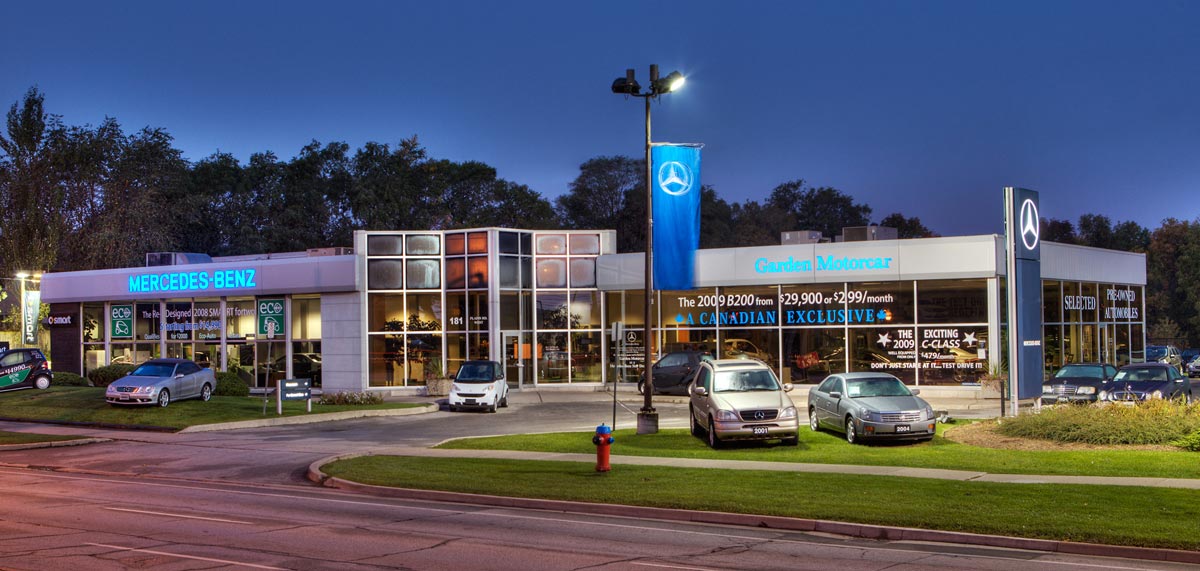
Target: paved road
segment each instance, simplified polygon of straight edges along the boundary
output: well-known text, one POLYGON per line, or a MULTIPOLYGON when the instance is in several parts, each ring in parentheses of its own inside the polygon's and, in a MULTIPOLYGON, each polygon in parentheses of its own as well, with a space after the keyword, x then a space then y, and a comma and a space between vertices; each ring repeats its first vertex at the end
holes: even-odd
POLYGON ((218 483, 161 479, 51 473, 0 468, 0 492, 5 498, 0 517, 0 568, 8 570, 64 571, 123 569, 332 569, 350 571, 377 569, 461 570, 694 570, 988 570, 1075 571, 1157 569, 1196 571, 1198 566, 1059 555, 1005 549, 859 540, 826 535, 743 528, 368 497, 319 488, 218 483))

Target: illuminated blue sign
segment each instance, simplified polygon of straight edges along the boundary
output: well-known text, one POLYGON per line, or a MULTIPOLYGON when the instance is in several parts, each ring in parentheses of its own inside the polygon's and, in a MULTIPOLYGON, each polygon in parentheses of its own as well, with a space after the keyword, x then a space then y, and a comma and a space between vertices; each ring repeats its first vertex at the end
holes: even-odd
POLYGON ((128 280, 128 289, 130 293, 144 293, 190 291, 200 291, 249 288, 257 287, 255 269, 240 269, 236 270, 199 271, 187 272, 168 272, 131 275, 128 280))
MULTIPOLYGON (((782 322, 787 325, 835 324, 862 324, 885 323, 891 321, 892 315, 890 311, 885 309, 828 309, 794 310, 782 310, 782 322)), ((780 317, 773 311, 735 311, 690 313, 680 313, 675 316, 675 323, 684 325, 775 325, 780 317)))
MULTIPOLYGON (((847 271, 880 270, 891 269, 892 257, 860 257, 854 258, 845 256, 839 257, 829 255, 816 257, 815 271, 847 271)), ((796 260, 790 256, 785 261, 772 261, 767 258, 758 258, 755 262, 755 273, 783 273, 810 272, 814 271, 814 264, 812 260, 796 260)))

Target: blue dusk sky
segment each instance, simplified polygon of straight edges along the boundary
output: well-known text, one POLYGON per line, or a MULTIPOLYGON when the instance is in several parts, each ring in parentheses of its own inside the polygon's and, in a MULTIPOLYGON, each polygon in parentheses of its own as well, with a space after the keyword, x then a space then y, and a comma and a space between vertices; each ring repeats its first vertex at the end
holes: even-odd
POLYGON ((54 2, 6 2, 0 45, 0 101, 6 110, 33 85, 45 92, 47 109, 74 126, 116 117, 128 133, 145 126, 165 128, 191 162, 225 151, 244 161, 254 152, 272 151, 286 160, 309 141, 392 142, 416 135, 434 158, 490 163, 503 178, 528 185, 551 200, 565 191, 584 160, 603 155, 642 156, 643 103, 611 94, 611 81, 633 67, 644 86, 651 62, 687 75, 687 87, 653 105, 655 141, 704 142, 703 179, 728 201, 764 200, 776 185, 800 177, 815 186, 831 186, 872 207, 875 221, 897 210, 946 235, 1002 232, 1002 187, 1021 186, 1041 191, 1042 216, 1072 220, 1091 212, 1156 228, 1164 218, 1197 219, 1200 203, 1200 2, 1009 1, 813 2, 606 1, 602 2, 54 2))

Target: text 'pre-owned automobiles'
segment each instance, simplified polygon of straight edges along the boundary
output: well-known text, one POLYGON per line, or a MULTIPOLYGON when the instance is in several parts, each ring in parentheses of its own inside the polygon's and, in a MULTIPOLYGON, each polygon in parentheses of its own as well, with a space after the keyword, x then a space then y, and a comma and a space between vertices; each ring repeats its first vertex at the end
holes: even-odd
POLYGON ((460 367, 453 381, 448 400, 448 409, 453 412, 462 409, 481 409, 496 413, 497 407, 508 407, 508 388, 502 365, 495 361, 467 361, 460 367))
POLYGON ((1064 366, 1055 372, 1053 376, 1044 383, 1041 399, 1043 404, 1053 404, 1068 403, 1085 404, 1097 402, 1100 393, 1107 388, 1108 383, 1117 373, 1116 367, 1106 363, 1073 363, 1064 366))
POLYGON ((1127 365, 1120 368, 1110 383, 1109 388, 1101 393, 1101 400, 1126 403, 1133 403, 1153 399, 1177 399, 1191 403, 1191 383, 1189 378, 1182 375, 1174 365, 1161 362, 1148 362, 1127 365))
POLYGON ((201 368, 192 360, 174 358, 151 359, 142 363, 127 375, 115 381, 108 386, 105 393, 105 400, 112 405, 155 405, 166 408, 173 401, 194 398, 209 402, 216 384, 214 371, 208 368, 201 368))
POLYGON ((761 361, 742 359, 723 359, 701 362, 691 384, 689 403, 690 428, 693 435, 706 434, 709 447, 718 448, 724 441, 780 439, 784 445, 798 445, 798 425, 796 409, 787 393, 793 389, 791 384, 780 384, 773 371, 761 361))
POLYGON ((28 388, 47 389, 53 380, 53 373, 43 352, 36 348, 19 348, 7 350, 0 355, 0 391, 4 391, 28 388))
POLYGON ((884 373, 859 372, 832 375, 810 390, 808 400, 809 428, 815 432, 824 427, 844 431, 847 442, 852 444, 874 439, 907 439, 927 441, 933 438, 936 432, 936 418, 932 407, 918 396, 919 390, 911 390, 897 377, 884 373))

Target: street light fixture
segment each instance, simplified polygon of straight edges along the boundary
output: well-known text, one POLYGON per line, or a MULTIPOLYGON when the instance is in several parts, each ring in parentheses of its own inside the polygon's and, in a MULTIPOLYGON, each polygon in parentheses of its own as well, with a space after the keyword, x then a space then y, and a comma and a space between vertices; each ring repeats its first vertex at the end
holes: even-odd
POLYGON ((679 71, 673 71, 665 77, 660 78, 657 64, 652 64, 649 69, 650 79, 648 92, 643 94, 632 69, 627 69, 625 76, 614 80, 611 89, 614 94, 644 98, 645 104, 645 162, 646 176, 645 181, 646 203, 645 223, 644 316, 643 392, 644 396, 643 406, 638 415, 637 433, 642 434, 658 432, 658 415, 652 404, 653 386, 651 340, 653 334, 652 319, 653 279, 652 275, 653 227, 652 204, 653 198, 651 164, 651 100, 682 88, 686 79, 679 71))

